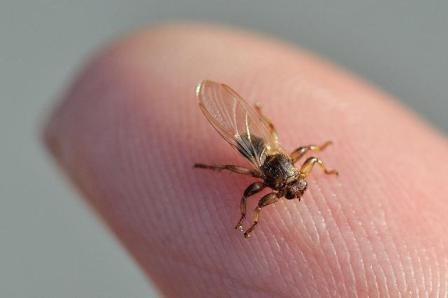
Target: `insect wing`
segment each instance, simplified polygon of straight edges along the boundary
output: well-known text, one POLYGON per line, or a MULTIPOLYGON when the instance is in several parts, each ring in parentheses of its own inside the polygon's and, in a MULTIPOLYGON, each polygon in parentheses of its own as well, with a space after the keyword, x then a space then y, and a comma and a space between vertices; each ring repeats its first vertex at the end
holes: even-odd
POLYGON ((271 136, 268 125, 261 118, 258 112, 251 106, 232 89, 227 85, 210 81, 203 81, 197 87, 196 92, 201 110, 212 125, 228 143, 229 143, 259 169, 263 163, 267 153, 276 146, 274 141, 271 136))

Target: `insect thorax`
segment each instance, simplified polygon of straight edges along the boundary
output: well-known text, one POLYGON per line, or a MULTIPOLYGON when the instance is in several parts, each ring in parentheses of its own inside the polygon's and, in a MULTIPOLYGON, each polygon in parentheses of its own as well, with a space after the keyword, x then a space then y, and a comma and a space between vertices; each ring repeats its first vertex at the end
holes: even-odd
POLYGON ((278 189, 284 187, 287 183, 292 181, 297 177, 298 173, 291 160, 288 156, 282 153, 277 153, 275 154, 266 156, 266 158, 261 168, 261 170, 264 176, 265 183, 274 189, 278 189))

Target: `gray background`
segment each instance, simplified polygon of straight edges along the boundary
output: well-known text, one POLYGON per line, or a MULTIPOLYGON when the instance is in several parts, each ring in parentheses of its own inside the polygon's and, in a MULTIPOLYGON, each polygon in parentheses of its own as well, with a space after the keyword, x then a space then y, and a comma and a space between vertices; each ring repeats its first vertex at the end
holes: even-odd
POLYGON ((101 44, 119 34, 142 24, 181 19, 218 21, 252 28, 301 44, 356 72, 400 98, 405 103, 444 130, 448 130, 447 110, 448 62, 448 1, 315 1, 213 1, 185 0, 181 1, 105 0, 101 1, 79 0, 0 1, 0 255, 0 297, 148 297, 156 294, 128 256, 85 205, 45 155, 38 141, 39 128, 49 107, 88 55, 101 44))

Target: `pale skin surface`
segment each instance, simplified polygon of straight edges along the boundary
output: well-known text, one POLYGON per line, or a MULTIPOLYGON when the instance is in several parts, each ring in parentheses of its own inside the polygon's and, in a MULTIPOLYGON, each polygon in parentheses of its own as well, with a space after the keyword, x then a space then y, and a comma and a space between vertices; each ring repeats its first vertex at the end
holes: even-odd
MULTIPOLYGON (((133 34, 101 52, 90 63, 53 114, 46 131, 47 145, 76 184, 164 295, 168 297, 310 297, 423 296, 440 297, 448 293, 448 146, 446 138, 382 93, 303 51, 249 34, 205 26, 166 26, 133 34), (264 113, 276 124, 281 144, 290 151, 300 146, 331 140, 335 143, 316 155, 341 173, 339 177, 328 176, 315 169, 308 180, 308 189, 300 202, 283 200, 265 208, 252 238, 246 239, 233 228, 239 217, 239 203, 243 190, 256 179, 228 172, 220 173, 192 168, 193 163, 247 165, 219 136, 202 115, 196 103, 193 87, 204 78, 227 83, 249 101, 262 103, 264 113)), ((249 199, 250 212, 260 194, 249 199)))

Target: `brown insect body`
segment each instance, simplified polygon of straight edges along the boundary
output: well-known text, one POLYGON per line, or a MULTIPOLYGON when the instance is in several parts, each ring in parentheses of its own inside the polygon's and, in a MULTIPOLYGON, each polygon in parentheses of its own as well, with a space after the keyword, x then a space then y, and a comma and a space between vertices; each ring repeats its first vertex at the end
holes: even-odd
POLYGON ((290 158, 286 155, 282 153, 278 153, 267 156, 261 168, 262 177, 266 185, 275 190, 282 191, 297 180, 299 175, 299 171, 295 167, 290 158))
POLYGON ((246 216, 246 206, 247 198, 259 192, 268 187, 275 191, 261 197, 255 210, 253 224, 244 232, 246 239, 254 229, 258 222, 260 213, 262 208, 276 202, 283 197, 289 200, 301 198, 307 188, 306 178, 315 164, 320 165, 326 174, 338 174, 337 171, 327 169, 318 157, 309 157, 299 169, 295 167, 295 163, 308 152, 312 151, 317 152, 322 150, 332 143, 329 141, 319 146, 311 145, 299 147, 289 154, 279 145, 277 133, 271 121, 261 113, 261 109, 257 106, 254 108, 245 102, 236 92, 226 85, 210 81, 203 81, 198 85, 196 92, 201 110, 212 125, 230 145, 251 162, 254 168, 248 168, 232 165, 213 165, 195 164, 196 168, 212 169, 217 171, 226 170, 262 179, 251 184, 244 192, 240 202, 241 217, 235 228, 243 230, 242 224, 246 216))

